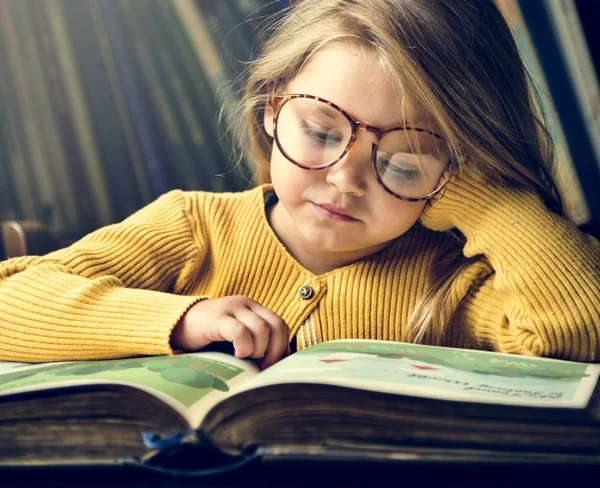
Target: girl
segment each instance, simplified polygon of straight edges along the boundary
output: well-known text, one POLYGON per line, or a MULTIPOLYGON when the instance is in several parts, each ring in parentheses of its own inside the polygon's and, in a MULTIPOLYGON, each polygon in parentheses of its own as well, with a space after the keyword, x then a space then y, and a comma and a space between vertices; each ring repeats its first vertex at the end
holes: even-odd
POLYGON ((527 76, 506 23, 492 0, 304 0, 294 2, 252 67, 242 108, 250 157, 256 164, 260 186, 237 194, 172 191, 119 224, 100 229, 69 248, 41 257, 16 258, 0 264, 0 359, 30 362, 166 354, 179 350, 198 350, 215 341, 232 341, 236 356, 257 358, 267 368, 291 350, 340 337, 410 341, 595 362, 600 342, 600 244, 562 216, 560 197, 551 177, 552 145, 532 99, 527 76))

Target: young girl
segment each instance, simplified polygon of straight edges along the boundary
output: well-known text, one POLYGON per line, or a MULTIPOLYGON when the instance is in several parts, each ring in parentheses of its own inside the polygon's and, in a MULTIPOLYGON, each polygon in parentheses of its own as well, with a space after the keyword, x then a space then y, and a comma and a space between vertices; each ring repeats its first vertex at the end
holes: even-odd
POLYGON ((232 341, 236 356, 256 358, 267 368, 295 348, 339 338, 363 338, 426 343, 595 362, 600 344, 600 244, 562 216, 561 201, 550 172, 553 156, 551 141, 537 114, 526 74, 507 25, 492 0, 300 0, 292 3, 291 12, 277 24, 259 59, 252 66, 243 105, 250 158, 256 162, 259 181, 271 181, 239 194, 171 191, 121 223, 98 230, 72 246, 43 257, 16 258, 0 264, 0 359, 32 362, 168 354, 178 350, 198 350, 215 341, 232 341))

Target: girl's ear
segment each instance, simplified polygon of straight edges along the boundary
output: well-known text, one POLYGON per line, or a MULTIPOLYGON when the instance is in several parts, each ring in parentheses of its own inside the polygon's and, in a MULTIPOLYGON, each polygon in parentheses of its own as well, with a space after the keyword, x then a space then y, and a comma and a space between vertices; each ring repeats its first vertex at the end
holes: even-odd
POLYGON ((273 124, 274 110, 268 101, 265 104, 263 124, 266 132, 272 138, 274 137, 273 124))

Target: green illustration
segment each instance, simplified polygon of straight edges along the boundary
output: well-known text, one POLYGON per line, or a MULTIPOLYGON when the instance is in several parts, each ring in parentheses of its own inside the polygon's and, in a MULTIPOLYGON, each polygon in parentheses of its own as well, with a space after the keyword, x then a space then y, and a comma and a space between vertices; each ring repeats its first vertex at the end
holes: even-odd
POLYGON ((0 376, 0 393, 22 388, 43 385, 53 385, 75 380, 95 381, 100 380, 125 382, 152 388, 168 395, 188 407, 209 393, 215 390, 225 392, 230 391, 227 382, 243 372, 244 370, 221 361, 205 357, 190 355, 176 355, 113 360, 82 361, 43 366, 24 370, 20 367, 14 367, 0 376))

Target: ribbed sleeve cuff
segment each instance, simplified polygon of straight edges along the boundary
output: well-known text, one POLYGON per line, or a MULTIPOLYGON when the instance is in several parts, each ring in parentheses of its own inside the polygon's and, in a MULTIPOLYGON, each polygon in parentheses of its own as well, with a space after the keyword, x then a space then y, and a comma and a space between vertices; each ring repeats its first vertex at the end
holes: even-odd
POLYGON ((204 297, 175 295, 168 293, 112 286, 113 278, 103 278, 89 281, 76 276, 55 275, 46 279, 46 285, 26 290, 16 287, 4 290, 0 298, 4 321, 1 332, 0 359, 34 362, 126 357, 140 355, 173 354, 169 342, 172 329, 189 308, 204 297))

